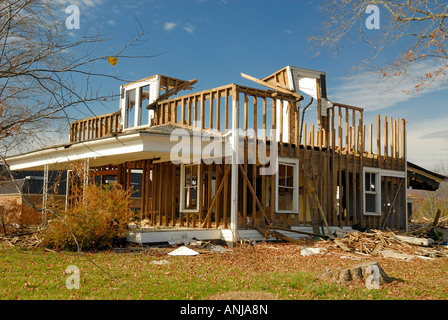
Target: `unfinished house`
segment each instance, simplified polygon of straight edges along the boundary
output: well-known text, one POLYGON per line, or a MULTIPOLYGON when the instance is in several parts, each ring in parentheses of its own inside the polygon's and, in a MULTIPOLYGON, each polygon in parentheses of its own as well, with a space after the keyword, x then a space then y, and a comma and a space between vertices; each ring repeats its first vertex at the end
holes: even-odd
POLYGON ((233 84, 193 93, 188 92, 196 82, 158 75, 122 85, 119 111, 112 113, 71 122, 69 143, 7 158, 11 170, 73 170, 73 163, 82 163, 88 170, 90 177, 98 177, 102 184, 111 179, 130 189, 132 174, 139 174, 139 214, 148 227, 130 232, 128 240, 138 242, 162 242, 188 237, 233 241, 241 239, 262 239, 267 226, 289 236, 304 234, 327 234, 337 227, 407 229, 407 199, 406 120, 377 115, 375 123, 365 123, 362 108, 332 101, 326 94, 326 72, 288 66, 262 79, 242 74, 244 78, 254 81, 255 87, 233 84))

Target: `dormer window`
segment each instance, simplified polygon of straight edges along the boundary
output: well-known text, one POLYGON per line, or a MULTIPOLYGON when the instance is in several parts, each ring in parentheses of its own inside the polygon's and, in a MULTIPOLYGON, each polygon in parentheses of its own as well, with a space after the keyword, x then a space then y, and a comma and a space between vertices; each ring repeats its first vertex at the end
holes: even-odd
POLYGON ((120 102, 121 118, 123 130, 137 129, 149 127, 153 125, 154 115, 157 104, 157 102, 162 100, 167 99, 181 90, 192 89, 191 85, 197 82, 196 79, 189 81, 158 75, 157 75, 121 86, 121 97, 120 102))
POLYGON ((152 126, 152 121, 154 117, 154 110, 149 109, 146 107, 158 99, 160 92, 160 76, 154 76, 149 79, 143 80, 120 87, 122 91, 121 100, 122 124, 124 129, 136 128, 141 126, 144 127, 152 126))

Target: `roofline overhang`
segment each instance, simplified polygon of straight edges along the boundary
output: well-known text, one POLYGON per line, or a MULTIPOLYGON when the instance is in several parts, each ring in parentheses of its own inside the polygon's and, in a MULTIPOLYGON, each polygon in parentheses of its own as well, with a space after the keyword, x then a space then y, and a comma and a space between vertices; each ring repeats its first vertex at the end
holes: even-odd
MULTIPOLYGON (((11 171, 30 170, 43 170, 46 164, 50 170, 69 170, 73 169, 73 164, 82 162, 88 159, 90 166, 99 166, 148 159, 158 159, 158 161, 168 161, 172 160, 171 154, 175 147, 179 148, 179 143, 182 142, 183 137, 191 139, 186 141, 192 142, 193 146, 188 153, 188 160, 182 158, 184 162, 193 161, 201 158, 204 146, 209 144, 212 139, 203 139, 204 136, 223 136, 205 133, 197 134, 187 129, 176 131, 174 135, 170 132, 163 133, 143 131, 133 132, 129 132, 114 136, 104 137, 91 140, 49 147, 26 153, 8 157, 6 161, 11 171), (200 141, 200 148, 195 148, 195 141, 200 141)), ((222 149, 222 154, 217 154, 216 157, 221 157, 232 154, 226 144, 222 149)), ((227 137, 223 137, 222 143, 227 142, 227 137)))

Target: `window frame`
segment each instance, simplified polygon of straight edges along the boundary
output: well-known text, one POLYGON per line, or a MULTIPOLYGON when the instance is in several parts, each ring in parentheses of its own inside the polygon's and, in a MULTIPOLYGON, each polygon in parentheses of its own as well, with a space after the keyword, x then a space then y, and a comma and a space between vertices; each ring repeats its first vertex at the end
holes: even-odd
POLYGON ((407 175, 405 171, 392 170, 384 169, 369 167, 363 167, 363 179, 362 183, 363 193, 363 214, 367 216, 381 216, 382 214, 381 209, 382 211, 382 177, 394 177, 406 179, 407 175), (366 195, 365 180, 364 182, 365 177, 365 173, 376 173, 376 183, 377 187, 376 200, 376 204, 377 212, 366 212, 366 195))
POLYGON ((142 98, 143 88, 148 87, 149 89, 148 103, 151 103, 151 94, 152 86, 156 86, 158 88, 159 85, 157 77, 156 79, 152 79, 138 82, 130 85, 126 85, 121 87, 121 100, 120 105, 122 120, 123 131, 131 130, 150 127, 153 119, 154 119, 154 110, 149 110, 145 108, 142 104, 142 98), (133 91, 131 90, 135 90, 135 102, 132 122, 133 126, 129 126, 128 99, 128 92, 133 91), (145 120, 148 119, 148 123, 141 124, 145 118, 145 120), (145 116, 144 113, 148 113, 145 116))
POLYGON ((299 212, 299 159, 293 158, 286 158, 278 157, 276 163, 275 193, 275 212, 280 213, 285 213, 298 214, 299 212), (293 189, 293 210, 279 210, 279 188, 284 186, 279 186, 279 166, 283 164, 294 167, 293 183, 293 187, 286 187, 293 189))
MULTIPOLYGON (((180 202, 179 211, 182 212, 192 212, 196 213, 199 212, 199 201, 200 197, 199 197, 201 190, 201 168, 200 164, 192 163, 187 164, 181 163, 181 174, 180 195, 180 202), (196 195, 197 199, 196 204, 196 208, 192 209, 186 209, 185 206, 185 193, 186 189, 185 182, 185 175, 186 171, 185 168, 190 166, 197 166, 197 183, 196 190, 197 188, 196 195)), ((189 188, 194 188, 190 186, 189 188)))
POLYGON ((364 167, 363 170, 363 211, 364 215, 375 216, 381 216, 381 191, 382 193, 381 186, 381 170, 378 168, 370 168, 364 167), (365 178, 366 174, 366 173, 373 174, 375 174, 375 182, 376 190, 375 192, 369 191, 366 190, 365 178), (375 194, 375 205, 376 211, 374 212, 368 212, 366 208, 367 206, 366 195, 369 194, 375 194))

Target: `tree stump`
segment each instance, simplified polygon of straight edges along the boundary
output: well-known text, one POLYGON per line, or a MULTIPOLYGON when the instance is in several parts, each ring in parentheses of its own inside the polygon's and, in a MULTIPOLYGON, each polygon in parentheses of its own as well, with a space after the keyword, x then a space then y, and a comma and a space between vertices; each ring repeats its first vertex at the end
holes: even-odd
POLYGON ((378 262, 368 262, 356 266, 352 268, 348 269, 340 270, 335 271, 328 268, 323 271, 319 276, 319 279, 324 280, 333 281, 339 284, 345 284, 350 281, 357 280, 366 280, 366 286, 376 287, 383 283, 388 283, 392 282, 392 280, 381 267, 378 262))

